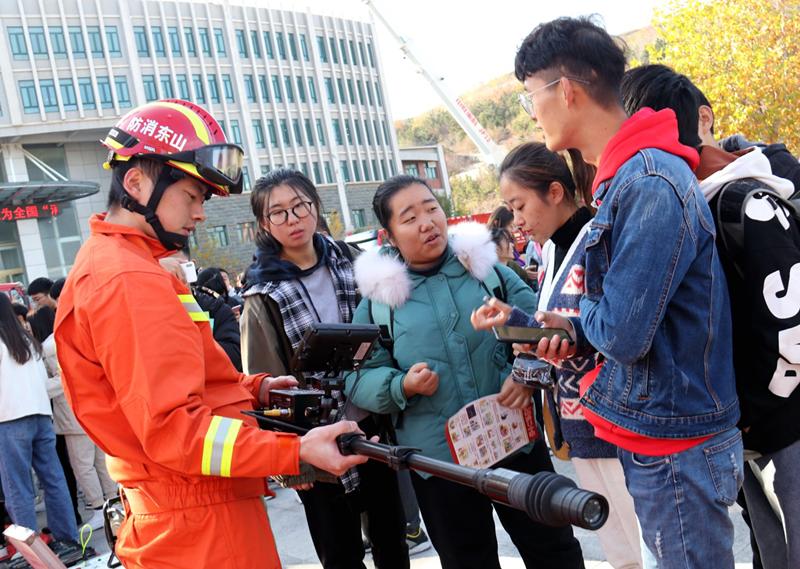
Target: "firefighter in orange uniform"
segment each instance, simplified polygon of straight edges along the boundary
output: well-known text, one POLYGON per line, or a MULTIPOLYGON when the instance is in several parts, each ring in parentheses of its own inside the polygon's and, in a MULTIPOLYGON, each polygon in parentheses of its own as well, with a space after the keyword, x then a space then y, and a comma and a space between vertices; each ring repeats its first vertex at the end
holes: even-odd
POLYGON ((295 385, 293 377, 246 376, 237 372, 213 338, 208 315, 200 310, 187 287, 160 267, 158 261, 183 246, 197 223, 205 219, 203 203, 212 194, 241 193, 243 150, 227 141, 218 123, 204 109, 183 100, 164 100, 147 104, 128 113, 110 130, 103 143, 110 151, 106 167, 113 171, 108 212, 90 219, 91 236, 79 252, 59 301, 56 338, 66 395, 85 432, 108 454, 109 473, 120 483, 127 516, 117 538, 116 553, 127 569, 193 568, 278 568, 280 564, 263 502, 268 474, 298 474, 300 460, 339 475, 365 458, 340 455, 334 437, 357 428, 356 423, 344 422, 312 430, 304 437, 261 431, 240 412, 267 402, 270 389, 295 385))

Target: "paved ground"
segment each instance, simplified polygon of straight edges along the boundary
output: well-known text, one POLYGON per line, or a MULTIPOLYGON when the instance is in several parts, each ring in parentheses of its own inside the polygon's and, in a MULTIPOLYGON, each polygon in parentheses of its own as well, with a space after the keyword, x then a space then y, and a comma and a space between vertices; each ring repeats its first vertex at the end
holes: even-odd
MULTIPOLYGON (((320 567, 309 536, 303 510, 296 498, 296 494, 290 490, 279 490, 275 499, 268 501, 267 505, 280 556, 285 569, 310 569, 320 567)), ((735 524, 735 540, 734 549, 737 569, 752 568, 749 537, 738 506, 730 511, 735 524)), ((606 561, 597 538, 592 532, 576 528, 576 534, 582 546, 587 569, 613 569, 606 561)), ((501 562, 503 569, 522 569, 524 566, 508 536, 495 517, 501 562)), ((102 557, 78 567, 89 569, 105 567, 108 549, 102 530, 94 532, 90 543, 102 557)), ((412 569, 441 569, 436 551, 432 548, 412 557, 412 569)), ((567 476, 575 476, 570 463, 554 460, 558 472, 567 476)), ((370 569, 374 568, 368 555, 366 563, 370 569)))

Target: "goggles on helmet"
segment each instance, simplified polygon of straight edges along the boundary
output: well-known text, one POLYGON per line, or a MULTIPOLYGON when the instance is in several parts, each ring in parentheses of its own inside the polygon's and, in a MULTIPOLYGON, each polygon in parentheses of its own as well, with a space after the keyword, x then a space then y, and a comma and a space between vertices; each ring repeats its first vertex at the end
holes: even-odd
POLYGON ((227 187, 229 192, 235 194, 241 193, 243 181, 242 171, 244 156, 244 151, 239 145, 226 143, 208 145, 192 150, 171 154, 145 154, 140 157, 154 159, 165 162, 180 162, 190 164, 196 168, 197 172, 205 181, 221 186, 227 187))

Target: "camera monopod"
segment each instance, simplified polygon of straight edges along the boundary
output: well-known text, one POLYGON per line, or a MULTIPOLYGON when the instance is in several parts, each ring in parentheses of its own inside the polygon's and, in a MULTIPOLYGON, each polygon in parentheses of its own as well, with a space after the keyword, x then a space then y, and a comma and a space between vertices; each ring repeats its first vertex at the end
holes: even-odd
POLYGON ((413 448, 401 446, 393 446, 369 441, 363 435, 353 433, 341 435, 338 439, 341 454, 357 454, 386 464, 394 469, 409 468, 473 488, 493 501, 526 512, 533 521, 552 526, 574 525, 591 530, 598 530, 605 522, 610 514, 607 499, 599 494, 577 488, 573 481, 563 476, 550 472, 540 472, 532 475, 501 468, 488 468, 476 469, 426 457, 413 448))

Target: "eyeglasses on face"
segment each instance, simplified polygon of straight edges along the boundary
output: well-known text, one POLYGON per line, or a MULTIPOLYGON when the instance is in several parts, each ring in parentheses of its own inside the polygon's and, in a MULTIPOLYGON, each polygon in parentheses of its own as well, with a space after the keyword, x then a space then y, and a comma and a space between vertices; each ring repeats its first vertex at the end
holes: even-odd
POLYGON ((312 202, 308 201, 301 201, 292 207, 287 209, 275 210, 267 214, 267 219, 271 225, 279 226, 287 222, 289 217, 289 211, 298 219, 302 219, 308 217, 312 211, 312 202))
POLYGON ((561 76, 556 79, 546 84, 531 91, 518 94, 519 102, 527 114, 533 115, 534 105, 534 98, 537 93, 557 84, 564 78, 573 81, 587 85, 591 83, 586 80, 570 76, 561 76))

